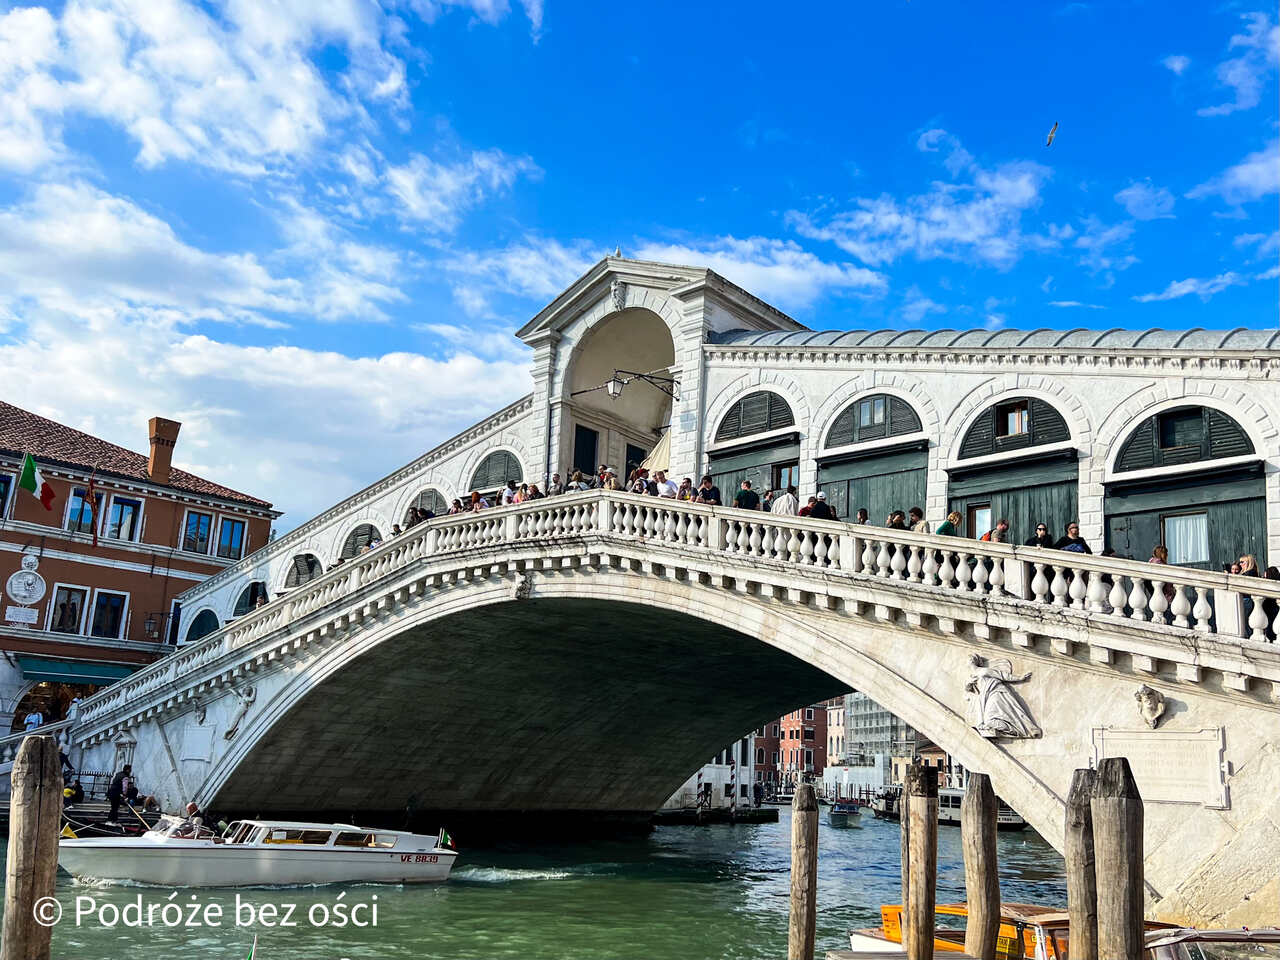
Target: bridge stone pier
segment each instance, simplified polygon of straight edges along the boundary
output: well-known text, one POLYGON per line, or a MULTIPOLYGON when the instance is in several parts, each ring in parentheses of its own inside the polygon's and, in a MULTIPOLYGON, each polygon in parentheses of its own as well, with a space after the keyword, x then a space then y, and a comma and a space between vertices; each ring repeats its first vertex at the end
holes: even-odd
POLYGON ((1277 743, 1280 651, 1272 642, 1277 585, 1256 578, 599 491, 429 521, 268 603, 85 702, 70 737, 84 768, 111 769, 131 760, 141 782, 171 810, 189 798, 232 814, 293 810, 338 817, 419 810, 530 810, 624 814, 651 812, 710 752, 771 716, 851 687, 865 692, 943 746, 970 770, 987 772, 1001 796, 1061 849, 1064 800, 1073 770, 1105 756, 1129 755, 1146 801, 1146 880, 1152 914, 1200 924, 1251 924, 1280 916, 1280 747, 1277 743), (1021 739, 979 734, 971 680, 981 675, 1008 689, 1041 733, 1021 739), (1164 708, 1151 727, 1137 694, 1144 685, 1164 708))

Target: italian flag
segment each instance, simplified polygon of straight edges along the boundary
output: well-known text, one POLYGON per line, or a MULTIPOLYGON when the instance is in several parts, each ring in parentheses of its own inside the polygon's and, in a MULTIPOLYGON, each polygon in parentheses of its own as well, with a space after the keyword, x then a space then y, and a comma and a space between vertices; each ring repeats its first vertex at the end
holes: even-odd
POLYGON ((27 453, 24 460, 18 480, 18 487, 26 490, 39 499, 43 507, 48 511, 52 511, 55 494, 50 484, 45 480, 40 472, 32 455, 27 453))
POLYGON ((449 833, 443 828, 441 828, 437 844, 437 848, 455 848, 455 844, 453 839, 449 833))

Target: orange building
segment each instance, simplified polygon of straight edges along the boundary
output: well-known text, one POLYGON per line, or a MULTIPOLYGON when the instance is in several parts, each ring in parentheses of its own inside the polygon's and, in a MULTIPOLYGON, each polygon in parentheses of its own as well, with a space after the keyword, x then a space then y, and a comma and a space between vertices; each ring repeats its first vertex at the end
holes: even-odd
POLYGON ((61 719, 72 699, 129 674, 201 625, 183 625, 175 596, 268 542, 275 512, 269 503, 171 467, 180 424, 160 417, 148 421, 150 450, 145 456, 0 401, 0 616, 0 729, 21 729, 27 715, 39 712, 46 723, 61 719), (24 458, 29 453, 54 494, 51 510, 18 485, 24 458))

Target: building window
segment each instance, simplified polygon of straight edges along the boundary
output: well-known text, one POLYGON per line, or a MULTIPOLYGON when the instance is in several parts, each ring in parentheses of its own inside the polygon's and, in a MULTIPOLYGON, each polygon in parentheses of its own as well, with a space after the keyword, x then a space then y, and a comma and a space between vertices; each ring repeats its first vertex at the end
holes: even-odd
POLYGON ((1158 416, 1158 437, 1159 445, 1162 450, 1187 446, 1200 446, 1203 432, 1203 417, 1202 408, 1193 407, 1175 410, 1158 416))
POLYGON ((1168 563, 1172 565, 1185 565, 1208 562, 1209 555, 1207 513, 1198 513, 1162 517, 1163 541, 1169 553, 1168 563))
POLYGON ((236 560, 240 559, 243 554, 244 545, 245 525, 244 521, 223 517, 220 522, 217 556, 221 558, 236 560))
POLYGON ((8 514, 8 505, 13 483, 13 476, 6 474, 0 474, 0 519, 4 519, 8 514))
POLYGON ((94 505, 89 502, 87 491, 76 487, 69 498, 66 525, 66 529, 72 533, 92 534, 97 512, 95 506, 100 508, 102 500, 101 494, 96 494, 94 505))
POLYGON ((811 707, 805 709, 805 714, 804 719, 810 721, 814 719, 814 711, 811 707))
POLYGON ((1019 400, 1010 403, 998 405, 996 413, 996 435, 1002 437, 1018 436, 1030 433, 1030 405, 1028 400, 1019 400))
POLYGON ((779 738, 780 729, 779 724, 774 723, 772 729, 772 734, 773 738, 779 738))
POLYGON ((56 586, 50 610, 50 618, 49 629, 54 632, 76 634, 81 632, 88 595, 88 588, 69 586, 56 586))
POLYGON ((779 762, 780 754, 777 750, 772 753, 772 765, 777 766, 779 762))
POLYGON ((213 515, 192 511, 187 513, 182 544, 182 549, 189 552, 204 554, 209 553, 209 544, 213 515))
POLYGON ((886 402, 886 396, 880 395, 861 401, 858 406, 859 426, 866 427, 882 424, 885 420, 886 402))
POLYGON ((98 590, 95 594, 94 606, 90 630, 91 636, 100 638, 117 639, 121 638, 127 601, 127 594, 98 590))
POLYGON ((814 755, 812 749, 806 749, 804 752, 804 762, 806 770, 812 769, 814 761, 813 757, 814 755))
POLYGON ((816 738, 815 729, 806 727, 803 734, 803 740, 808 741, 814 741, 816 738))
POLYGON ((141 501, 113 495, 108 517, 107 538, 130 541, 137 540, 140 533, 141 501))
POLYGON ((763 765, 765 761, 765 751, 761 748, 757 748, 756 753, 756 758, 755 762, 758 764, 763 765))
POLYGON ((772 489, 785 491, 788 487, 793 486, 800 488, 799 464, 794 463, 774 464, 772 489))

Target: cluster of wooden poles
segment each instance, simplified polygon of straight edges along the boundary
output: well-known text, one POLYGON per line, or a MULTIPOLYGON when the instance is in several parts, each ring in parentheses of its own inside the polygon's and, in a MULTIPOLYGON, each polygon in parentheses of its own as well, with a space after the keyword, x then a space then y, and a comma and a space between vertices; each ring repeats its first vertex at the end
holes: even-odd
MULTIPOLYGON (((1098 769, 1076 769, 1066 803, 1065 849, 1071 956, 1101 960, 1142 960, 1144 923, 1143 804, 1126 758, 1102 759, 1098 769)), ((937 769, 913 763, 906 773, 901 810, 903 942, 908 960, 932 960, 934 952, 937 863, 938 802, 937 769)), ((987 774, 970 773, 960 812, 967 902, 965 953, 979 960, 995 960, 1000 921, 1000 892, 996 843, 998 802, 987 774)), ((818 801, 812 785, 798 787, 793 801, 792 858, 788 960, 812 960, 816 944, 816 912, 818 801)))

